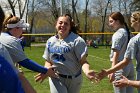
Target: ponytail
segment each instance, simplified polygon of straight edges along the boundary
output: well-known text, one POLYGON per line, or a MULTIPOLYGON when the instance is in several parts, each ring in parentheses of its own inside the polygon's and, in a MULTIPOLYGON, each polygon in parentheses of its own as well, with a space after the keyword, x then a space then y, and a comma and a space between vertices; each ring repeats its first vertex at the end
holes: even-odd
POLYGON ((125 25, 128 36, 128 43, 130 39, 130 32, 126 22, 123 24, 125 25))

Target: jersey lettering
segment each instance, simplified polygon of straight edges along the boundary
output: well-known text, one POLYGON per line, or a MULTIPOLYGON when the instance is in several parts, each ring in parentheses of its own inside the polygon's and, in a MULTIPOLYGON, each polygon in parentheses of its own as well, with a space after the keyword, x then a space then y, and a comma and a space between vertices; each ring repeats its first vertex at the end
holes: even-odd
POLYGON ((70 47, 66 46, 57 46, 51 47, 51 42, 49 42, 48 45, 48 49, 50 53, 57 53, 62 54, 70 52, 70 47))
POLYGON ((52 57, 54 62, 56 62, 56 63, 61 61, 62 62, 66 60, 63 55, 65 53, 71 52, 70 51, 70 47, 66 46, 62 45, 64 46, 53 46, 52 48, 51 43, 50 41, 48 44, 48 51, 54 55, 52 57))

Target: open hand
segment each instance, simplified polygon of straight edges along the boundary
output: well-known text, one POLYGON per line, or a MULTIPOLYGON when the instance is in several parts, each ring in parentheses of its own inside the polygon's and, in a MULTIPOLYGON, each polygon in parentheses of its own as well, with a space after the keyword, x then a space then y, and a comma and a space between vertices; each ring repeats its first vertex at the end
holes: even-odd
POLYGON ((51 68, 48 68, 48 70, 46 74, 40 73, 35 76, 35 80, 36 82, 40 81, 42 83, 45 79, 45 78, 49 77, 58 78, 58 74, 53 70, 53 67, 49 67, 51 68))
POLYGON ((115 80, 115 76, 114 73, 112 73, 108 75, 108 77, 111 83, 112 82, 115 80))

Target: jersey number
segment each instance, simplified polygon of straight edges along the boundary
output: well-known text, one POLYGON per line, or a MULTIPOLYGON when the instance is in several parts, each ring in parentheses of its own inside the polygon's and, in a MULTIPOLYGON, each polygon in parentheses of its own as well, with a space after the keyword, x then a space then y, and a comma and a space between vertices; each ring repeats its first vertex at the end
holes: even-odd
POLYGON ((61 60, 61 62, 65 61, 65 59, 63 55, 62 53, 62 55, 56 54, 53 55, 54 59, 54 62, 60 62, 61 60))

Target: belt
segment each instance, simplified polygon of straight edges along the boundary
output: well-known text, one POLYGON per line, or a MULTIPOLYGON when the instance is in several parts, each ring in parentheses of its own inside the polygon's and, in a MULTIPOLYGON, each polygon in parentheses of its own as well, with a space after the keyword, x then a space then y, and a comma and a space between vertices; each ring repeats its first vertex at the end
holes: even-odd
POLYGON ((78 77, 81 73, 81 72, 73 76, 71 75, 67 75, 59 74, 59 76, 63 78, 72 79, 78 77))

